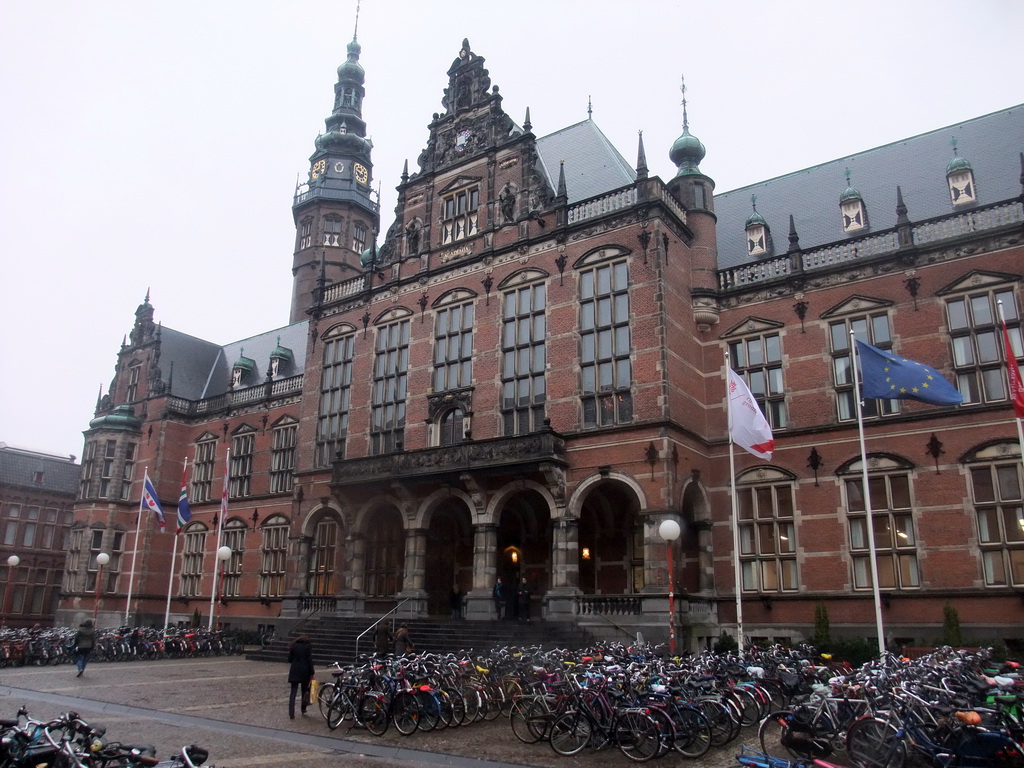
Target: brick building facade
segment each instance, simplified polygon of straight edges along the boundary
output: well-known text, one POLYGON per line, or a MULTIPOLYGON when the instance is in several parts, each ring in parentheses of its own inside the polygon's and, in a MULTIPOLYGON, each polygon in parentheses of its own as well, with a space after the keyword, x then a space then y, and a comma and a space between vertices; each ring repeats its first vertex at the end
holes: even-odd
POLYGON ((120 555, 108 575, 101 616, 159 623, 164 613, 173 542, 146 517, 139 530, 138 563, 131 567, 142 478, 148 472, 171 519, 184 471, 193 517, 179 535, 170 614, 177 621, 199 610, 236 625, 265 625, 310 611, 376 615, 397 605, 408 615, 447 615, 450 590, 457 584, 472 620, 492 617, 492 583, 528 580, 545 617, 665 634, 669 590, 668 545, 674 548, 678 620, 685 643, 698 648, 736 624, 730 464, 735 463, 745 633, 752 638, 799 640, 810 632, 817 604, 826 603, 834 630, 869 636, 875 628, 848 334, 935 366, 957 384, 966 402, 955 410, 902 400, 866 401, 865 432, 887 637, 895 642, 935 636, 947 601, 956 606, 968 633, 1011 642, 1020 638, 1024 560, 1021 461, 993 314, 1000 299, 1020 359, 1024 108, 1018 107, 719 196, 700 166, 706 151, 687 124, 668 154, 676 169, 668 182, 650 174, 642 138, 633 164, 625 160, 590 119, 541 137, 509 116, 481 58, 464 40, 414 172, 402 172, 394 220, 384 231, 371 190, 374 169, 362 111, 364 77, 355 40, 338 72, 334 105, 296 196, 291 324, 220 348, 155 323, 148 295, 89 429, 61 608, 68 621, 93 607, 87 576, 99 550, 120 555), (731 462, 725 408, 726 351, 774 426, 775 454, 767 463, 740 451, 731 462), (666 518, 680 522, 682 537, 667 545, 657 531, 666 518), (213 595, 216 547, 231 549, 213 595), (220 503, 225 474, 229 501, 223 516, 220 503), (963 157, 946 143, 957 135, 963 157))

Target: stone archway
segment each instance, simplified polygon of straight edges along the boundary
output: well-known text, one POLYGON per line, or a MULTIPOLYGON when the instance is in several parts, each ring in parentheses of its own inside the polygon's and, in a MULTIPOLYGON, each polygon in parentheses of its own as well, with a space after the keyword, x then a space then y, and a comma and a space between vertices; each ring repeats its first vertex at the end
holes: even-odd
POLYGON ((581 501, 578 525, 579 535, 579 587, 584 594, 636 594, 644 588, 644 532, 639 500, 633 490, 623 483, 613 480, 595 484, 581 501))
POLYGON ((551 584, 551 556, 552 526, 550 508, 546 499, 538 491, 527 489, 515 493, 506 498, 498 517, 497 544, 497 576, 513 588, 524 576, 533 587, 535 597, 547 592, 551 584))
POLYGON ((458 585, 459 595, 464 595, 472 588, 473 546, 473 536, 469 511, 460 501, 448 500, 432 511, 426 533, 424 586, 427 596, 427 610, 430 615, 446 616, 450 614, 450 596, 453 585, 458 585))

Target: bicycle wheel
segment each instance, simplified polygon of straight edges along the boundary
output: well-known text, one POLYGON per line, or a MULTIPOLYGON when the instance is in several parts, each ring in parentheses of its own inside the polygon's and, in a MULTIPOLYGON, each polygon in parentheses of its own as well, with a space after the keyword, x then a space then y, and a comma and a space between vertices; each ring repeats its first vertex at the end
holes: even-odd
POLYGON ((627 710, 618 717, 615 726, 615 741, 622 753, 632 760, 639 762, 650 760, 659 754, 661 744, 659 728, 653 719, 641 711, 627 710))
POLYGON ((327 724, 330 730, 336 729, 344 720, 353 718, 353 709, 352 704, 347 694, 342 690, 339 687, 332 698, 328 708, 327 719, 327 724))
POLYGON ((708 721, 711 731, 711 745, 717 747, 723 746, 733 740, 739 734, 739 729, 734 722, 727 707, 719 701, 710 698, 697 701, 696 705, 708 721))
POLYGON ((855 768, 904 768, 907 758, 907 746, 901 734, 893 725, 875 718, 864 718, 853 723, 847 733, 847 761, 855 768))
POLYGON ((494 721, 501 713, 504 705, 503 692, 500 686, 496 685, 488 685, 486 688, 486 694, 487 698, 486 705, 483 709, 483 719, 486 721, 494 721))
POLYGON ((461 691, 450 686, 443 689, 447 695, 451 709, 451 717, 450 726, 454 727, 464 724, 466 717, 466 706, 464 698, 461 691))
POLYGON ((593 731, 593 727, 587 717, 579 712, 569 712, 554 720, 549 730, 549 742, 553 750, 558 754, 565 756, 569 756, 577 754, 585 748, 589 742, 593 731))
POLYGON ((406 736, 415 732, 419 718, 419 706, 416 696, 410 692, 402 692, 397 694, 392 704, 392 721, 399 733, 406 736))
POLYGON ((481 718, 482 698, 479 691, 471 687, 462 690, 465 706, 465 715, 464 722, 468 724, 476 721, 481 718))
POLYGON ((382 696, 371 694, 367 694, 360 703, 358 713, 358 719, 370 733, 376 736, 382 736, 387 731, 389 724, 386 707, 382 696))
POLYGON ((744 689, 734 688, 727 693, 726 696, 739 704, 740 719, 741 725, 745 727, 756 724, 760 721, 761 717, 760 705, 752 692, 744 689))
POLYGON ((770 757, 788 760, 802 757, 783 744, 783 738, 788 738, 790 721, 792 717, 792 712, 787 710, 770 713, 761 723, 758 730, 758 738, 762 752, 770 757))
POLYGON ((318 687, 317 700, 318 708, 322 716, 326 719, 328 715, 328 711, 331 699, 333 698, 335 687, 335 683, 324 683, 318 687))
POLYGON ((419 708, 419 717, 417 721, 417 729, 421 731, 428 732, 434 730, 437 726, 440 720, 440 708, 437 700, 430 691, 424 691, 420 690, 414 694, 419 708))
POLYGON ((697 758, 703 756, 711 749, 711 728, 706 718, 697 709, 685 708, 679 708, 674 717, 675 737, 673 745, 677 752, 688 758, 697 758))
POLYGON ((519 698, 513 702, 509 716, 510 724, 514 735, 523 743, 532 744, 537 742, 544 738, 547 733, 548 723, 551 718, 548 712, 546 704, 541 698, 519 698))
POLYGON ((504 678, 501 685, 503 694, 502 705, 502 714, 508 715, 510 713, 514 700, 523 695, 524 692, 518 679, 512 678, 504 678))

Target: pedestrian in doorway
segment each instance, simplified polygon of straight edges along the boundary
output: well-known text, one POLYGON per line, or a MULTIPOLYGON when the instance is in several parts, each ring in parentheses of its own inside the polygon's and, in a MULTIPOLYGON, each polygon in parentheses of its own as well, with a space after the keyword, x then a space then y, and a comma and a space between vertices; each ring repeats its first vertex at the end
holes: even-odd
POLYGON ((414 646, 407 627, 403 622, 395 634, 393 642, 393 650, 396 655, 402 655, 414 651, 414 646))
POLYGON ((522 577, 517 590, 517 599, 519 614, 519 621, 531 622, 531 599, 533 590, 526 577, 522 577))
POLYGON ((94 624, 92 619, 85 619, 80 625, 75 637, 74 645, 77 671, 76 677, 82 677, 92 652, 95 646, 95 631, 94 624))
POLYGON ((301 712, 304 716, 310 703, 310 686, 315 673, 312 654, 312 647, 309 637, 302 633, 295 640, 289 648, 288 661, 290 665, 288 679, 290 685, 289 708, 289 719, 295 719, 295 702, 297 693, 301 688, 301 712))
POLYGON ((462 595, 457 584, 454 584, 450 594, 450 601, 451 619, 460 619, 462 616, 462 595))
POLYGON ((389 630, 386 621, 382 620, 376 626, 374 636, 374 644, 376 653, 378 657, 382 658, 390 652, 391 648, 391 639, 389 630))
POLYGON ((507 618, 507 596, 505 592, 505 586, 500 576, 496 581, 492 591, 492 595, 497 619, 507 618))

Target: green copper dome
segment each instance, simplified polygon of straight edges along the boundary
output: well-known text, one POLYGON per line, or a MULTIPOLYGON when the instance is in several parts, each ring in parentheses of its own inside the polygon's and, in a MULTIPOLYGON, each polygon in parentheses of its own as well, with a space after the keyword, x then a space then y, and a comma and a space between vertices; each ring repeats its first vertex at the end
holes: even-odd
POLYGON ((123 404, 115 407, 109 414, 95 418, 90 421, 89 429, 100 429, 137 432, 141 431, 142 420, 135 416, 133 406, 129 404, 123 404))
POLYGON ((348 56, 346 61, 338 67, 337 73, 340 82, 356 83, 362 85, 365 79, 365 73, 363 68, 358 61, 361 51, 361 47, 356 40, 352 40, 347 46, 348 56))
POLYGON ((954 156, 948 164, 946 170, 947 175, 955 172, 964 170, 971 171, 972 169, 971 165, 965 158, 958 156, 954 156))
POLYGON ((700 140, 689 132, 688 127, 684 124, 683 133, 673 144, 669 152, 670 158, 676 165, 678 169, 677 176, 695 174, 700 174, 699 164, 704 158, 706 154, 706 149, 700 140))
POLYGON ((744 226, 745 230, 750 227, 756 225, 768 226, 766 221, 755 209, 751 215, 747 219, 744 226))
POLYGON ((861 193, 855 188, 848 186, 846 190, 842 194, 840 198, 840 203, 846 202, 852 200, 863 200, 861 193))

